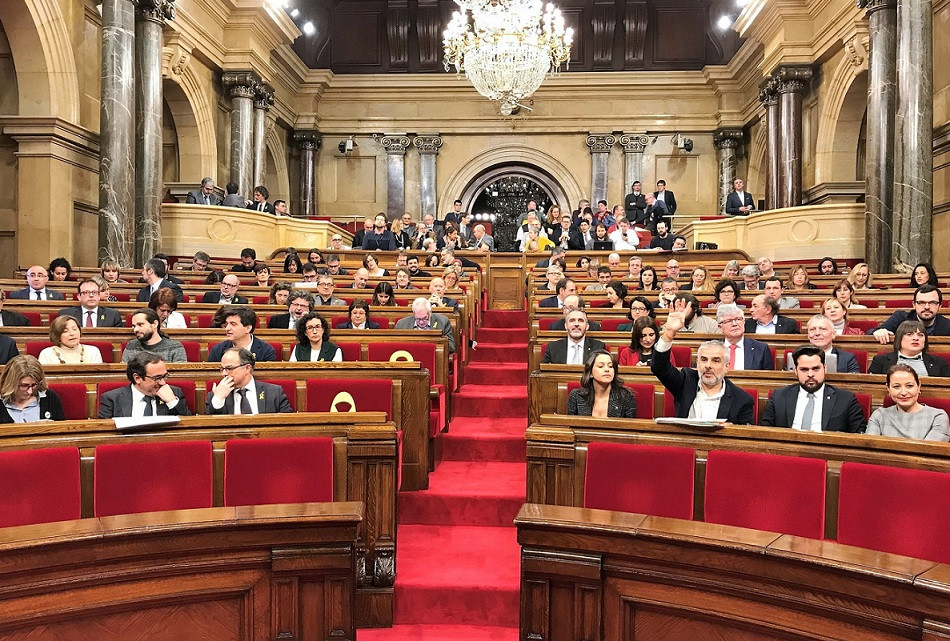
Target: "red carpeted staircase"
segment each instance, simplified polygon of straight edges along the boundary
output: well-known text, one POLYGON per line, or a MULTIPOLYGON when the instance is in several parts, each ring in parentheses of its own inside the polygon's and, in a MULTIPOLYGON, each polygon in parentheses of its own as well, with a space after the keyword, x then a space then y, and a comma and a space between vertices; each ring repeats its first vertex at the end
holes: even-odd
POLYGON ((478 344, 464 370, 464 385, 452 398, 453 415, 448 433, 439 434, 441 458, 430 478, 429 490, 399 494, 394 628, 358 631, 357 641, 515 641, 518 637, 520 573, 520 553, 513 521, 525 498, 525 431, 527 420, 527 321, 525 312, 487 311, 475 338, 478 344))

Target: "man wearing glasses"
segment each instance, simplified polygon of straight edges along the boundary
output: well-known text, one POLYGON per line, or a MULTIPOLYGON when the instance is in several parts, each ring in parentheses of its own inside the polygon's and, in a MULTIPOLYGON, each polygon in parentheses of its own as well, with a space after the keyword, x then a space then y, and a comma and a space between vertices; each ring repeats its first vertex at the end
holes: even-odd
POLYGON ((160 356, 166 362, 187 362, 187 356, 182 343, 174 340, 163 334, 160 329, 160 319, 156 311, 150 308, 144 308, 135 312, 132 317, 132 327, 135 338, 127 343, 121 359, 122 362, 128 363, 141 353, 146 352, 160 356))
POLYGON ((80 306, 70 307, 60 310, 59 315, 71 316, 76 319, 79 326, 87 328, 98 327, 124 327, 125 323, 120 313, 114 309, 99 306, 100 298, 99 285, 91 279, 84 279, 78 283, 78 290, 80 306))
POLYGON ((928 284, 924 284, 917 288, 914 295, 914 309, 910 311, 900 310, 895 312, 879 326, 866 333, 872 335, 882 344, 887 344, 893 340, 896 329, 906 320, 918 320, 923 324, 927 335, 932 336, 950 336, 950 320, 939 313, 942 302, 942 293, 938 288, 928 284))
POLYGON ((293 410, 283 389, 278 385, 256 380, 253 375, 255 359, 251 353, 241 348, 231 348, 226 351, 221 359, 221 367, 222 379, 212 387, 212 394, 206 400, 206 414, 242 415, 268 413, 289 413, 293 410))
POLYGON ((34 265, 29 268, 27 274, 28 287, 11 292, 9 296, 12 299, 39 300, 64 300, 65 298, 60 292, 46 288, 49 278, 47 269, 40 265, 34 265))
POLYGON ((744 336, 745 332, 744 315, 742 310, 733 304, 722 304, 717 309, 716 320, 719 327, 724 336, 724 342, 729 370, 774 370, 774 365, 769 347, 764 343, 744 336))
POLYGON ((237 304, 244 305, 248 303, 247 299, 237 294, 238 289, 240 285, 240 279, 234 274, 228 274, 221 280, 219 292, 206 292, 201 299, 200 303, 207 303, 225 305, 237 304))
POLYGON ((305 315, 313 310, 314 302, 309 293, 303 290, 295 289, 290 291, 288 298, 288 313, 271 316, 268 320, 267 325, 268 329, 295 329, 298 321, 305 315))
POLYGON ((347 307, 346 301, 338 297, 334 297, 335 284, 333 278, 328 275, 320 275, 317 281, 317 294, 314 300, 315 306, 338 306, 347 307))
POLYGON ((214 193, 215 184, 213 179, 209 177, 202 178, 200 189, 188 193, 186 199, 186 204, 193 204, 214 206, 221 205, 222 200, 218 195, 214 193))
POLYGON ((149 352, 140 352, 127 362, 127 376, 131 384, 105 393, 100 396, 99 418, 136 417, 164 416, 169 415, 186 416, 191 414, 184 400, 181 389, 168 384, 169 375, 165 362, 160 355, 149 352))

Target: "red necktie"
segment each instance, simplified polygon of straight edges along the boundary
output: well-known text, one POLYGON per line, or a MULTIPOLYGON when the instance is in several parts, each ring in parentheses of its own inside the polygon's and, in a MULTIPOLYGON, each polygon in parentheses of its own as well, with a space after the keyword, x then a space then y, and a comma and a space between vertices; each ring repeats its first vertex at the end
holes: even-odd
POLYGON ((85 311, 86 317, 84 325, 86 327, 93 327, 92 316, 93 312, 89 311, 85 311))
POLYGON ((729 366, 730 370, 735 368, 735 364, 737 345, 733 344, 730 344, 729 362, 729 366))

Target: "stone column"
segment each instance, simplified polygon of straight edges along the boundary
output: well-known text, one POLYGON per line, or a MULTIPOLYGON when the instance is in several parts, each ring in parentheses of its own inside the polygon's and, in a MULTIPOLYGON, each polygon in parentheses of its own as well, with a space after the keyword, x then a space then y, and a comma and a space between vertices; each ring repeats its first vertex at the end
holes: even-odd
POLYGON ((718 151, 719 169, 719 187, 718 210, 721 214, 725 212, 726 199, 732 190, 732 184, 736 177, 737 159, 737 149, 743 137, 743 131, 739 129, 721 128, 714 133, 714 143, 718 151))
POLYGON ((138 0, 136 13, 135 56, 136 83, 135 100, 136 135, 135 160, 135 264, 141 265, 160 251, 162 241, 161 226, 161 204, 163 189, 162 74, 162 55, 163 43, 162 32, 165 21, 174 18, 174 0, 138 0))
POLYGON ((766 150, 765 193, 766 209, 776 209, 780 190, 779 145, 781 133, 776 85, 772 77, 767 77, 760 86, 759 97, 765 108, 766 128, 767 135, 766 150))
POLYGON ((779 115, 781 132, 779 146, 780 189, 777 207, 795 207, 801 205, 802 199, 802 115, 803 95, 812 76, 812 68, 805 66, 782 66, 775 73, 779 97, 779 115))
MULTIPOLYGON (((443 142, 439 135, 424 135, 414 137, 413 144, 419 151, 421 168, 420 177, 420 217, 430 214, 438 218, 436 208, 436 192, 437 188, 436 171, 436 159, 443 142)), ((398 212, 396 216, 401 216, 403 212, 398 212)))
POLYGON ((102 0, 101 53, 99 197, 99 258, 116 260, 122 268, 134 265, 134 139, 135 133, 134 112, 135 106, 134 83, 134 39, 135 21, 133 0, 102 0))
POLYGON ((629 193, 632 189, 632 184, 637 181, 642 181, 642 163, 644 150, 650 139, 645 134, 635 134, 625 133, 619 137, 620 144, 623 148, 624 152, 624 176, 625 180, 624 189, 624 194, 629 193))
POLYGON ((379 139, 387 154, 387 216, 390 221, 402 216, 405 211, 405 154, 410 144, 410 140, 407 136, 400 134, 388 134, 379 139))
POLYGON ((591 156, 592 179, 591 192, 591 200, 594 204, 599 200, 607 198, 608 184, 608 174, 609 154, 616 141, 615 136, 608 134, 589 134, 586 143, 590 150, 591 156))
POLYGON ((267 114, 274 101, 274 91, 272 87, 266 84, 260 84, 257 88, 254 104, 253 157, 253 180, 254 186, 265 185, 266 167, 266 142, 267 114))
POLYGON ((917 263, 931 261, 933 197, 933 41, 931 0, 899 0, 897 8, 897 106, 895 122, 895 140, 896 152, 894 202, 894 263, 898 268, 909 270, 917 263))
POLYGON ((885 273, 894 270, 892 250, 894 215, 894 194, 895 114, 897 95, 896 58, 897 0, 860 0, 861 7, 866 8, 869 28, 870 52, 868 88, 866 163, 866 241, 865 256, 872 272, 885 273))
POLYGON ((322 145, 322 136, 318 130, 298 130, 293 133, 293 138, 300 151, 300 181, 299 186, 300 216, 308 217, 315 215, 317 210, 316 177, 316 153, 322 145))
POLYGON ((230 181, 238 185, 238 193, 248 200, 251 194, 253 177, 253 104, 260 78, 256 73, 249 71, 228 71, 222 75, 222 84, 231 97, 232 109, 230 139, 230 181))

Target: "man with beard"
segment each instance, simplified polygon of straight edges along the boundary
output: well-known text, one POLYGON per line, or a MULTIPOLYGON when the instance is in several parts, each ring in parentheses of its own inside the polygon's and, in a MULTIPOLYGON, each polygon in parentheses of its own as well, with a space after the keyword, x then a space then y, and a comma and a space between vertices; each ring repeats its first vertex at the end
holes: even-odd
POLYGON ((160 332, 160 320, 156 311, 150 308, 144 308, 135 312, 132 317, 132 326, 135 339, 128 342, 122 356, 121 361, 127 363, 138 354, 144 351, 159 355, 164 362, 187 362, 187 357, 182 343, 169 338, 160 332))
POLYGON ((541 363, 549 363, 583 365, 591 353, 597 350, 605 349, 604 342, 586 336, 589 326, 586 313, 580 308, 568 314, 566 319, 567 337, 552 342, 547 345, 541 363))

